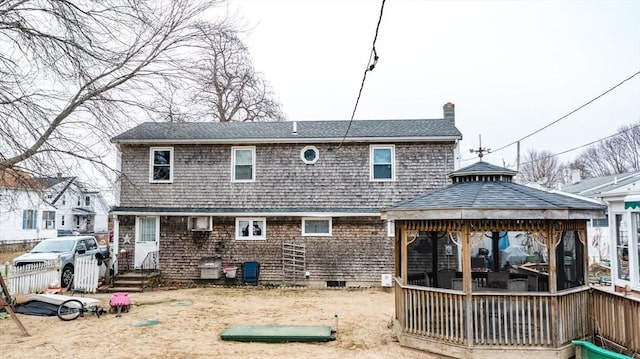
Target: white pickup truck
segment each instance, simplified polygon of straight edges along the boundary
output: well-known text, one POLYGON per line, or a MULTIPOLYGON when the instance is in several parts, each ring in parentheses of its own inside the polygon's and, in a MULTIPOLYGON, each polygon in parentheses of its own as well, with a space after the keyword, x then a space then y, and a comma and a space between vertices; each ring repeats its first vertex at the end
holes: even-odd
POLYGON ((60 258, 60 268, 61 276, 60 285, 64 288, 68 288, 73 278, 74 270, 74 264, 76 255, 95 255, 100 252, 100 257, 104 259, 108 257, 108 250, 106 246, 99 246, 94 236, 66 236, 65 237, 49 238, 40 242, 30 251, 13 259, 13 265, 18 266, 35 263, 42 263, 60 258))

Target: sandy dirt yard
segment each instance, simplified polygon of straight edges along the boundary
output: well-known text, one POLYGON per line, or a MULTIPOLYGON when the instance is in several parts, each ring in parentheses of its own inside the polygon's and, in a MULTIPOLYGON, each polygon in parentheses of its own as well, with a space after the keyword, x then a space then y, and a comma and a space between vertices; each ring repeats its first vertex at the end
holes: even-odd
MULTIPOLYGON (((16 324, 10 318, 0 319, 0 356, 5 359, 16 358, 167 358, 175 359, 218 358, 412 358, 439 358, 422 352, 402 347, 398 344, 391 328, 394 306, 394 296, 390 290, 370 289, 313 290, 307 289, 247 287, 236 288, 210 287, 204 288, 169 290, 158 290, 129 294, 132 302, 131 310, 120 317, 108 313, 99 318, 92 315, 65 323, 55 316, 44 317, 16 314, 31 336, 23 336, 16 324), (336 340, 322 343, 251 343, 220 340, 220 335, 228 325, 321 325, 335 327, 335 315, 338 315, 336 340), (151 320, 160 321, 156 325, 136 326, 151 320)), ((109 294, 85 295, 100 300, 104 308, 108 308, 109 294)))

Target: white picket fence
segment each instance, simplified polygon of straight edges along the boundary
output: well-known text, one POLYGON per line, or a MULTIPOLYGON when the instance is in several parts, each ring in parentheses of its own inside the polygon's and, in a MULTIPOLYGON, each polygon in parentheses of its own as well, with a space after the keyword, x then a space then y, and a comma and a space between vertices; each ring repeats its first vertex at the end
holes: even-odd
POLYGON ((99 268, 97 259, 92 255, 88 255, 84 256, 77 256, 75 260, 74 278, 72 287, 74 291, 80 291, 90 293, 95 293, 98 287, 100 267, 99 268))
POLYGON ((15 266, 8 264, 1 265, 2 271, 2 275, 12 296, 43 292, 49 287, 50 283, 60 283, 59 261, 54 260, 43 263, 31 264, 20 266, 15 266))
MULTIPOLYGON (((59 260, 54 260, 39 264, 32 264, 21 266, 15 266, 8 264, 0 265, 0 269, 3 277, 12 296, 45 292, 52 283, 60 283, 61 278, 59 260)), ((75 260, 74 278, 72 288, 75 291, 80 291, 90 293, 95 293, 97 289, 100 269, 94 256, 88 255, 84 256, 77 256, 75 260)))

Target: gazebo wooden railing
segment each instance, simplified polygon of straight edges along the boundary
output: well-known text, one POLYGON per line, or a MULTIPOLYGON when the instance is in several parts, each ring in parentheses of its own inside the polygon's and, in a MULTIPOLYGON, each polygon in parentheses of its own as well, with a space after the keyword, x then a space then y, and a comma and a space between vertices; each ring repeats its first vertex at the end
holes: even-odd
POLYGON ((402 333, 468 348, 479 347, 536 347, 557 348, 565 346, 575 338, 589 337, 592 333, 592 327, 587 317, 581 314, 588 306, 589 287, 580 287, 551 294, 547 292, 474 292, 468 295, 461 291, 408 285, 402 286, 400 278, 396 278, 396 317, 402 333))

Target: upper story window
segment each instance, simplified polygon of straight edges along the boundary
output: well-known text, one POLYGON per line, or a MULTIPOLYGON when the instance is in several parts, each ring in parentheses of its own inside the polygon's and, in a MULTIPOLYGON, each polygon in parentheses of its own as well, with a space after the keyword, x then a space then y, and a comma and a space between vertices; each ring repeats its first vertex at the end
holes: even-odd
POLYGON ((62 198, 62 205, 66 205, 66 195, 62 195, 61 200, 62 198))
POLYGON ((150 183, 171 183, 173 179, 173 147, 152 147, 150 150, 150 183))
POLYGON ((302 149, 301 153, 301 157, 302 161, 306 164, 312 164, 316 163, 319 157, 319 153, 317 148, 314 146, 307 146, 302 149))
POLYGON ((236 218, 236 240, 266 240, 266 218, 236 218))
POLYGON ((90 206, 91 204, 90 196, 85 196, 85 206, 90 206))
POLYGON ((332 232, 332 223, 331 218, 302 218, 302 236, 331 236, 332 232))
POLYGON ((232 182, 252 182, 255 178, 255 147, 232 147, 232 182))
POLYGON ((370 178, 374 181, 390 181, 395 179, 395 161, 394 146, 386 146, 372 145, 370 148, 370 160, 371 166, 370 171, 371 175, 370 178))

